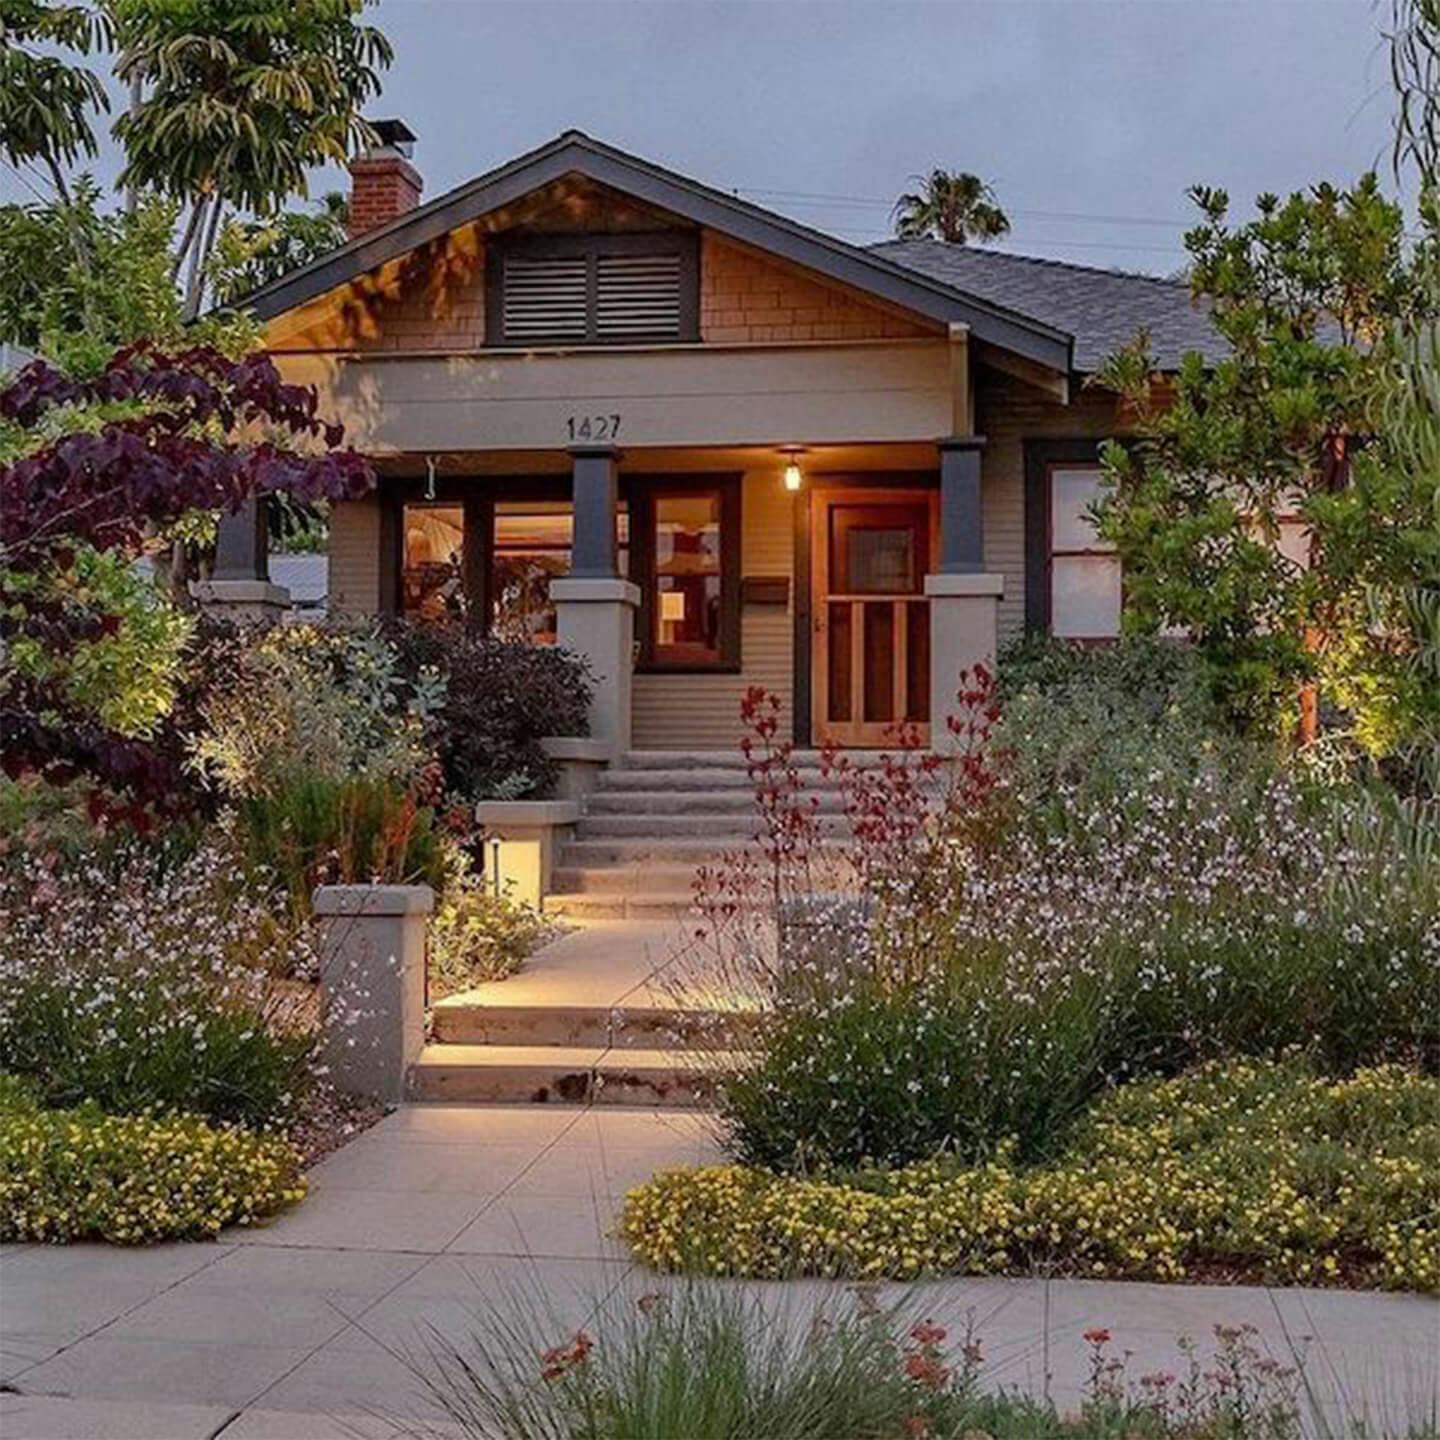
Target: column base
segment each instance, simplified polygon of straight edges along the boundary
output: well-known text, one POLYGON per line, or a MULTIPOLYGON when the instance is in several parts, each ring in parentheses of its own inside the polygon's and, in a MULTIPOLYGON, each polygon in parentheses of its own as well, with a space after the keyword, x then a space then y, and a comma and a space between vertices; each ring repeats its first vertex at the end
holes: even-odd
POLYGON ((927 575, 924 590, 930 601, 931 725, 931 747, 941 753, 955 749, 958 742, 948 724, 958 711, 957 695, 963 674, 982 664, 994 671, 998 643, 998 604, 1004 589, 1003 575, 976 573, 927 575))
POLYGON ((641 600, 638 586, 619 578, 567 577, 551 581, 550 594, 556 606, 559 645, 587 660, 594 688, 590 708, 590 737, 608 760, 617 760, 630 746, 635 614, 641 600))
POLYGON ((291 597, 287 588, 265 580, 249 579, 214 579, 192 582, 190 586, 191 594, 202 608, 243 625, 271 625, 281 620, 290 608, 291 597))

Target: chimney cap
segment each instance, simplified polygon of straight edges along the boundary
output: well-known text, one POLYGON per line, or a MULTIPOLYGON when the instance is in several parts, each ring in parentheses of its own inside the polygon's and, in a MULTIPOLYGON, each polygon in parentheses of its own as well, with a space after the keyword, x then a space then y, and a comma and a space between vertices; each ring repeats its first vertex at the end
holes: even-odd
POLYGON ((407 158, 411 156, 417 136, 404 121, 398 118, 387 118, 369 122, 372 129, 375 133, 378 143, 375 149, 383 149, 392 150, 407 158))

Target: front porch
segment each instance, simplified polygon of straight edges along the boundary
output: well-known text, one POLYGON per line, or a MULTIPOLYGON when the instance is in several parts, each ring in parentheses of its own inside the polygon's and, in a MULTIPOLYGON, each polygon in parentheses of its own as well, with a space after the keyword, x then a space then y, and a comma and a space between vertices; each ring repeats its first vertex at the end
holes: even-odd
MULTIPOLYGON (((754 686, 780 698, 785 737, 799 745, 884 746, 904 727, 922 742, 941 735, 961 669, 994 656, 1008 553, 986 543, 981 477, 983 440, 974 437, 926 443, 792 447, 618 447, 595 445, 540 452, 459 452, 386 458, 375 497, 337 507, 332 517, 330 609, 343 618, 377 613, 469 625, 508 640, 564 646, 586 657, 597 681, 590 730, 615 758, 630 749, 732 749, 738 741, 740 699, 754 686)), ((268 581, 260 545, 247 560, 233 533, 256 519, 227 521, 229 577, 268 581)))

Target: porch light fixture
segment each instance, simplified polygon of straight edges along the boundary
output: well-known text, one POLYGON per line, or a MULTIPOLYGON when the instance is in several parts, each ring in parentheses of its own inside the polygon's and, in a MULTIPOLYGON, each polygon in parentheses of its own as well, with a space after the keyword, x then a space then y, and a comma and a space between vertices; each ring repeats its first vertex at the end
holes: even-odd
POLYGON ((798 457, 805 452, 799 447, 788 447, 780 452, 788 457, 783 476, 784 489, 792 494, 798 492, 803 488, 804 478, 798 457))

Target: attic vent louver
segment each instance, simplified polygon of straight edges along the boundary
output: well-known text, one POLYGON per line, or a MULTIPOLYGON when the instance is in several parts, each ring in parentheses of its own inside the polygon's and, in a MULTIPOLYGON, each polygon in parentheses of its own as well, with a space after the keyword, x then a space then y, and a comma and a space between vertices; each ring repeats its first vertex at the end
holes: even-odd
POLYGON ((498 240, 491 265, 487 310, 491 345, 640 344, 698 340, 698 249, 694 233, 674 231, 659 234, 517 237, 498 240))

